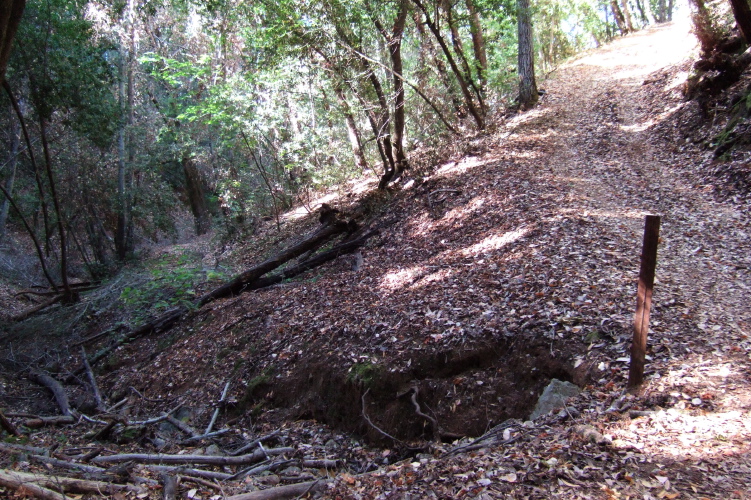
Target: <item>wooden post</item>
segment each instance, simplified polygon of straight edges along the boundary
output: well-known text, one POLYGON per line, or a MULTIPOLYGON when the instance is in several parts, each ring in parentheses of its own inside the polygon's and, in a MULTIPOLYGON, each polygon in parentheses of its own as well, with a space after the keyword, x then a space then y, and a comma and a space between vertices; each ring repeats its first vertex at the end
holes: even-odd
POLYGON ((656 265, 660 223, 660 217, 655 215, 647 215, 645 221, 645 227, 642 252, 637 297, 637 304, 634 323, 634 331, 632 344, 628 386, 634 388, 640 385, 643 381, 650 311, 656 265))

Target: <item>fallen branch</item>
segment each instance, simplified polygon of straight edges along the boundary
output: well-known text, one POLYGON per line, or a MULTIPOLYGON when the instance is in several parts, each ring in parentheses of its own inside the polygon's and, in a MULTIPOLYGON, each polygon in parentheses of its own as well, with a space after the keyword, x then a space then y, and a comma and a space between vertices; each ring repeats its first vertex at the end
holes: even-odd
POLYGON ((62 476, 55 476, 14 471, 2 471, 7 473, 21 481, 34 483, 46 488, 53 490, 61 490, 65 493, 87 493, 110 494, 119 491, 125 491, 139 493, 144 492, 141 488, 128 484, 116 484, 108 482, 74 478, 62 476))
POLYGON ((234 451, 229 453, 230 456, 235 456, 240 455, 251 449, 255 448, 258 444, 262 442, 270 439, 279 435, 280 431, 277 430, 269 434, 256 439, 234 451))
POLYGON ((20 434, 16 428, 6 417, 0 409, 0 427, 10 434, 14 436, 19 436, 20 434))
POLYGON ((65 295, 61 294, 50 298, 50 299, 28 309, 10 318, 10 322, 19 322, 53 305, 62 300, 65 295))
POLYGON ((85 348, 81 345, 81 353, 84 366, 95 398, 96 406, 97 411, 104 411, 105 406, 92 369, 87 359, 85 348))
POLYGON ((120 463, 132 461, 137 463, 154 464, 193 464, 216 465, 243 465, 259 462, 268 456, 282 455, 282 454, 294 452, 296 448, 286 447, 266 449, 260 449, 250 454, 235 457, 223 456, 189 455, 145 454, 125 454, 105 456, 98 456, 91 461, 98 464, 115 463, 120 463))
POLYGON ((221 395, 221 397, 214 411, 211 419, 205 431, 204 430, 204 435, 210 434, 212 430, 221 409, 224 405, 231 382, 231 380, 228 380, 225 385, 221 395))
POLYGON ((67 416, 43 417, 37 417, 25 420, 23 424, 26 427, 30 429, 39 429, 48 426, 67 425, 75 423, 76 420, 73 416, 69 415, 67 416))
POLYGON ((185 476, 197 477, 209 479, 216 479, 222 481, 233 478, 234 475, 225 473, 184 467, 165 466, 155 465, 145 465, 144 468, 150 470, 163 473, 170 473, 179 474, 185 476))
POLYGON ((0 470, 0 485, 18 491, 20 495, 28 494, 43 500, 71 500, 70 497, 43 487, 35 483, 29 482, 21 478, 15 472, 4 470, 0 470))
POLYGON ((28 375, 29 380, 45 387, 52 392, 63 416, 72 416, 67 396, 61 384, 50 376, 41 372, 33 371, 28 375))
POLYGON ((368 388, 363 395, 361 399, 362 409, 362 414, 367 423, 374 429, 381 434, 386 437, 398 443, 402 443, 402 441, 395 437, 387 433, 374 424, 368 416, 366 410, 365 396, 369 393, 370 389, 368 388))
POLYGON ((164 416, 165 420, 178 429, 192 438, 199 436, 198 432, 192 427, 188 424, 168 414, 164 416))
POLYGON ((223 429, 206 434, 196 436, 185 439, 179 442, 179 444, 184 445, 189 445, 202 440, 217 437, 227 433, 232 430, 228 428, 223 429))
POLYGON ((331 480, 325 479, 294 484, 271 488, 265 490, 255 491, 227 497, 227 500, 275 500, 288 499, 297 497, 299 498, 309 493, 322 490, 331 480))
POLYGON ((163 486, 163 500, 176 500, 177 490, 177 480, 172 476, 168 474, 164 474, 160 479, 163 486))

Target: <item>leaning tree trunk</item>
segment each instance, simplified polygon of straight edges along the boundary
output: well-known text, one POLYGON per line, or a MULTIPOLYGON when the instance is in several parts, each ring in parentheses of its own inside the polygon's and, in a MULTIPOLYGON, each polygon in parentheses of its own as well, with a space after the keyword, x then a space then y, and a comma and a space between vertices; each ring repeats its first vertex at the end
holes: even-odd
POLYGON ((629 32, 628 27, 625 20, 624 15, 619 6, 617 0, 611 0, 610 3, 614 18, 617 26, 621 34, 626 34, 629 32))
POLYGON ((518 99, 521 109, 528 109, 534 106, 537 102, 539 97, 536 83, 534 67, 533 38, 529 0, 517 0, 518 36, 518 62, 519 84, 519 94, 518 99))
POLYGON ((450 50, 441 32, 438 24, 439 18, 437 14, 435 19, 431 18, 426 5, 422 0, 412 0, 424 15, 426 23, 442 50, 454 74, 459 85, 467 107, 469 112, 475 120, 478 130, 484 130, 485 126, 485 118, 483 113, 474 102, 469 88, 469 84, 465 79, 450 50))
POLYGON ((487 69, 488 65, 486 51, 484 36, 480 17, 474 4, 474 0, 465 0, 466 6, 469 12, 470 30, 472 38, 475 61, 479 83, 483 92, 485 90, 487 82, 487 69))
POLYGON ((734 17, 743 37, 747 44, 751 44, 751 9, 748 0, 730 0, 731 5, 734 17))
POLYGON ((25 4, 25 0, 3 0, 0 4, 0 80, 4 80, 7 64, 9 60, 14 37, 21 19, 25 4))

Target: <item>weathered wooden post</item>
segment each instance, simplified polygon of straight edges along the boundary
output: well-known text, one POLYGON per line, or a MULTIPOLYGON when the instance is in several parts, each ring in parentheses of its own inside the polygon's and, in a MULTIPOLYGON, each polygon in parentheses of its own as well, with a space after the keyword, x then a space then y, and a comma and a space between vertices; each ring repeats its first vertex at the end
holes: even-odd
POLYGON ((655 215, 646 215, 637 297, 637 304, 635 316, 628 385, 632 389, 640 385, 643 381, 650 312, 657 256, 660 224, 660 217, 655 215))

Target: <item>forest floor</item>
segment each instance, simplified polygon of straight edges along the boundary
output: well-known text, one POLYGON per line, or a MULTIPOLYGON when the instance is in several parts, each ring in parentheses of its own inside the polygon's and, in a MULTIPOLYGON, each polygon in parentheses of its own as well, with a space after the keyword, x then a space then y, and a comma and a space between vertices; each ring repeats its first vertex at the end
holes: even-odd
MULTIPOLYGON (((561 66, 543 85, 546 93, 536 109, 508 117, 492 133, 469 141, 452 157, 383 194, 342 196, 331 201, 344 210, 365 198, 390 223, 362 252, 362 265, 356 270, 347 256, 296 281, 208 304, 167 333, 148 336, 118 349, 99 370, 99 384, 112 403, 128 397, 129 419, 145 419, 179 407, 195 427, 205 427, 226 382, 230 384, 229 396, 216 427, 230 429, 211 446, 181 447, 157 429, 127 444, 106 443, 102 456, 130 450, 211 454, 274 432, 265 444, 294 447, 288 459, 338 459, 339 467, 329 471, 286 461, 262 475, 214 486, 184 482, 180 492, 192 498, 211 498, 291 481, 333 479, 315 494, 328 498, 751 498, 751 225, 748 199, 715 185, 705 172, 712 155, 693 142, 676 116, 688 116, 681 90, 692 64, 686 58, 695 44, 685 24, 657 26, 615 41, 561 66), (637 395, 625 393, 644 215, 663 216, 650 333, 646 383, 637 395), (553 377, 574 382, 584 389, 562 411, 527 421, 540 393, 553 377)), ((2 405, 18 413, 55 413, 40 391, 4 374, 2 405)), ((34 432, 28 444, 73 452, 91 445, 80 431, 34 432)), ((311 220, 289 216, 277 247, 312 227, 311 220)), ((19 359, 32 351, 18 331, 3 339, 19 359)), ((78 352, 72 348, 57 357, 63 366, 78 367, 78 352)), ((236 252, 240 268, 262 258, 246 250, 236 252)), ((14 468, 34 467, 21 459, 14 468)))

